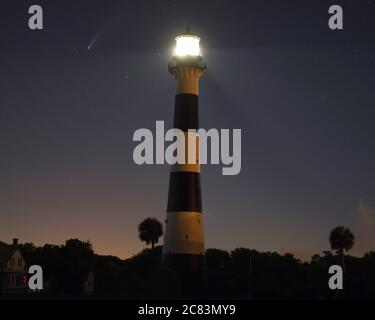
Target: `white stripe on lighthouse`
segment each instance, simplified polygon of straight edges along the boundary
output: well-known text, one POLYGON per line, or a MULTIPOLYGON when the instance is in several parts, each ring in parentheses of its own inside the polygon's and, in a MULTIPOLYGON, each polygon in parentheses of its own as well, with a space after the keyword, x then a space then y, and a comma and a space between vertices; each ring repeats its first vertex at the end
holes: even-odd
POLYGON ((168 212, 166 221, 167 225, 164 241, 163 254, 196 254, 201 255, 205 254, 203 228, 203 215, 198 212, 190 212, 178 211, 176 212, 168 212))

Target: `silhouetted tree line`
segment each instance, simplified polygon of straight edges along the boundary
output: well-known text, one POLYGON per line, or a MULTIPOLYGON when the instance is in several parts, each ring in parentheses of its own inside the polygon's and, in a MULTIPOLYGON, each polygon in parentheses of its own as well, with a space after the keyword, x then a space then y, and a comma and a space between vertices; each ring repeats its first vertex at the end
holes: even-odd
POLYGON ((46 244, 40 247, 36 247, 31 243, 27 243, 19 245, 22 253, 28 265, 38 265, 42 266, 45 291, 51 294, 81 294, 84 283, 88 275, 92 270, 95 262, 95 255, 90 242, 81 241, 77 239, 70 239, 65 242, 65 244, 60 246, 56 245, 46 244))
MULTIPOLYGON (((206 254, 207 274, 208 278, 206 294, 208 298, 273 299, 324 299, 375 298, 375 252, 370 252, 360 258, 345 255, 345 269, 344 290, 339 292, 332 291, 328 287, 328 270, 331 265, 343 263, 341 254, 335 255, 327 250, 322 256, 314 255, 310 262, 302 262, 290 254, 281 255, 274 252, 261 252, 244 248, 238 248, 231 251, 226 251, 218 249, 207 249, 206 254)), ((91 244, 77 239, 70 239, 63 246, 47 245, 36 247, 31 244, 22 244, 21 248, 28 264, 38 264, 42 266, 47 285, 48 294, 80 295, 82 286, 89 272, 93 272, 95 280, 94 297, 105 298, 145 299, 182 298, 180 278, 174 274, 160 266, 162 247, 158 246, 153 249, 145 249, 131 258, 124 260, 111 256, 103 256, 94 254, 91 244)))
POLYGON ((207 250, 208 281, 209 295, 218 298, 227 297, 265 299, 326 299, 349 298, 375 298, 375 252, 371 252, 360 258, 346 256, 346 272, 344 278, 344 290, 339 292, 330 290, 327 283, 330 276, 327 271, 331 265, 340 265, 342 256, 337 256, 328 251, 322 256, 314 255, 310 262, 302 262, 290 254, 280 255, 274 252, 263 253, 245 248, 238 248, 230 252, 214 249, 207 250))
MULTIPOLYGON (((375 297, 375 252, 370 252, 360 258, 343 254, 353 247, 355 237, 349 229, 341 226, 333 229, 329 237, 331 248, 336 254, 326 251, 321 255, 313 255, 310 262, 302 262, 290 254, 281 255, 275 252, 261 252, 244 248, 237 248, 231 251, 212 249, 206 250, 207 283, 204 293, 207 298, 268 299, 358 299, 375 297), (344 271, 344 290, 332 291, 328 286, 329 275, 328 270, 331 265, 342 265, 344 271)), ((28 265, 37 264, 43 267, 46 295, 81 295, 89 273, 94 274, 94 297, 105 298, 146 299, 183 298, 183 282, 176 273, 161 266, 162 246, 155 246, 163 232, 161 223, 153 218, 147 218, 140 223, 138 228, 140 240, 152 245, 125 261, 113 256, 103 256, 95 254, 90 242, 73 239, 68 240, 61 246, 47 244, 41 247, 35 247, 31 242, 19 245, 28 265)))

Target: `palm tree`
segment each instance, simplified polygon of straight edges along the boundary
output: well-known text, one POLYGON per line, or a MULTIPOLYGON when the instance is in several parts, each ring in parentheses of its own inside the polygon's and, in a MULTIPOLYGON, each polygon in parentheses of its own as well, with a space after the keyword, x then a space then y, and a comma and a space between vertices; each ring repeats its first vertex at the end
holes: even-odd
POLYGON ((338 226, 331 231, 329 239, 331 245, 331 249, 336 251, 337 255, 341 255, 342 263, 342 267, 345 272, 344 252, 349 250, 353 247, 354 243, 355 236, 354 235, 349 229, 342 226, 338 226))
POLYGON ((147 218, 140 223, 138 227, 139 235, 140 240, 148 245, 151 243, 152 248, 154 248, 155 243, 158 243, 159 237, 163 235, 163 229, 162 225, 157 219, 153 218, 147 218))

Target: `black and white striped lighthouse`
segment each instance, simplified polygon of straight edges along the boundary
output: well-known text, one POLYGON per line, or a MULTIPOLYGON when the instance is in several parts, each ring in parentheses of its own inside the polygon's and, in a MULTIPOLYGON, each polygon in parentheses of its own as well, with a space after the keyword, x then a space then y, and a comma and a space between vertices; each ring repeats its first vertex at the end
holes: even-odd
POLYGON ((192 34, 187 28, 187 32, 177 37, 175 53, 169 67, 169 71, 175 78, 177 83, 175 100, 174 121, 174 127, 184 131, 185 137, 185 164, 176 164, 171 167, 167 210, 166 227, 162 258, 162 264, 177 273, 182 280, 185 292, 194 294, 204 290, 206 274, 201 190, 199 154, 199 136, 195 133, 188 132, 189 129, 199 129, 198 102, 198 85, 199 79, 204 73, 206 68, 201 55, 199 46, 200 38, 192 34), (189 156, 187 146, 190 138, 196 139, 196 163, 188 163, 189 156))

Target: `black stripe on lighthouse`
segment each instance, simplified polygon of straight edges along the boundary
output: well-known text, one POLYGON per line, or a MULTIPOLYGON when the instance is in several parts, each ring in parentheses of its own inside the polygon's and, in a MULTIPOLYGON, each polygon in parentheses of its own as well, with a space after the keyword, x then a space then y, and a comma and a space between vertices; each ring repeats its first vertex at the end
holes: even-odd
POLYGON ((170 173, 169 193, 168 198, 168 203, 167 212, 183 211, 192 212, 197 212, 202 213, 201 187, 200 184, 200 174, 195 172, 174 171, 170 173))
POLYGON ((198 101, 199 97, 194 94, 180 93, 181 94, 176 94, 175 99, 174 123, 174 127, 186 132, 190 129, 199 129, 199 124, 198 107, 199 103, 198 101))

